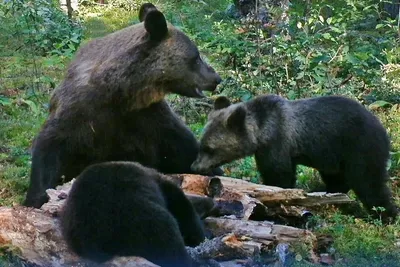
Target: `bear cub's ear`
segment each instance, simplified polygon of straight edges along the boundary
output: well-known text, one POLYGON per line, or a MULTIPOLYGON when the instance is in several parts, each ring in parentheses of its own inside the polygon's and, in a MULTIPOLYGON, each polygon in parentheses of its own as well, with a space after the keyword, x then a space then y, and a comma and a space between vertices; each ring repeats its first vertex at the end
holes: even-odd
POLYGON ((231 102, 230 101, 227 97, 223 96, 221 96, 217 98, 214 103, 214 110, 217 110, 225 108, 229 106, 230 106, 231 102))
POLYGON ((247 114, 246 108, 242 106, 238 106, 230 115, 227 120, 227 127, 232 130, 238 132, 240 132, 245 129, 245 124, 246 112, 247 114))
POLYGON ((139 18, 140 22, 144 22, 144 26, 146 30, 150 35, 151 40, 159 41, 165 37, 167 35, 168 31, 167 23, 165 18, 162 12, 158 11, 156 7, 152 4, 150 3, 146 3, 141 6, 141 7, 139 11, 139 18))

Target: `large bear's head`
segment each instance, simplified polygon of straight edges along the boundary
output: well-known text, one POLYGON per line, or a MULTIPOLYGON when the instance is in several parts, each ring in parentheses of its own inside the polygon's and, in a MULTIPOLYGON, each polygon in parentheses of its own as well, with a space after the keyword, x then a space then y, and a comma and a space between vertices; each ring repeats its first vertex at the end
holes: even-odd
POLYGON ((173 93, 189 97, 203 97, 203 91, 214 91, 221 79, 214 69, 202 60, 197 47, 184 33, 166 21, 164 15, 153 4, 147 3, 141 6, 139 13, 140 23, 125 28, 100 38, 93 39, 79 49, 73 61, 70 65, 65 79, 52 98, 51 111, 58 112, 70 109, 71 106, 82 107, 82 102, 91 103, 90 107, 95 111, 104 107, 108 107, 126 109, 139 109, 147 107, 153 103, 163 100, 166 94, 173 93))
POLYGON ((131 108, 142 108, 163 99, 166 94, 173 93, 189 97, 203 97, 203 91, 214 91, 221 81, 220 77, 213 68, 203 61, 196 45, 181 31, 166 21, 164 15, 152 4, 148 3, 142 5, 139 12, 139 18, 141 22, 108 35, 91 41, 79 50, 74 61, 70 66, 63 86, 68 88, 57 94, 67 94, 69 98, 73 94, 65 92, 72 90, 78 91, 75 95, 86 94, 92 101, 102 99, 106 102, 124 106, 129 104, 131 108))
POLYGON ((148 71, 152 71, 159 83, 169 92, 191 97, 203 97, 202 91, 214 91, 221 80, 220 76, 215 72, 213 68, 203 61, 196 45, 182 32, 167 22, 164 16, 154 5, 148 3, 141 6, 139 13, 139 19, 143 22, 146 33, 149 54, 147 62, 151 63, 151 67, 148 71))
POLYGON ((214 110, 209 114, 207 123, 204 129, 200 142, 200 150, 196 160, 192 165, 192 170, 201 173, 206 173, 211 169, 255 153, 257 146, 257 142, 258 126, 251 114, 248 110, 245 103, 231 104, 228 98, 222 96, 217 98, 214 104, 214 110))

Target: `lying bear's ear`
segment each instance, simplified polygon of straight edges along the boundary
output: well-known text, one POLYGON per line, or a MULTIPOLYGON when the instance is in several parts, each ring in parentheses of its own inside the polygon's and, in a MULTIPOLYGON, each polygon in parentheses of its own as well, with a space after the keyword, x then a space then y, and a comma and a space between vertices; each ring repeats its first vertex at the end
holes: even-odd
POLYGON ((165 18, 163 14, 159 11, 157 9, 153 4, 148 3, 143 5, 142 5, 140 10, 139 13, 139 19, 144 22, 144 26, 146 30, 149 34, 151 39, 155 41, 159 41, 165 37, 167 35, 168 31, 167 23, 165 18))
POLYGON ((222 109, 227 107, 231 104, 229 99, 228 98, 224 96, 221 96, 217 98, 214 103, 214 110, 217 110, 222 109))
POLYGON ((228 118, 227 121, 227 127, 232 130, 238 132, 239 132, 244 129, 245 118, 246 116, 246 111, 245 107, 241 106, 240 106, 236 108, 228 118))
POLYGON ((140 22, 143 22, 145 19, 148 13, 151 11, 157 10, 157 8, 151 3, 145 3, 140 7, 139 14, 139 18, 140 22))

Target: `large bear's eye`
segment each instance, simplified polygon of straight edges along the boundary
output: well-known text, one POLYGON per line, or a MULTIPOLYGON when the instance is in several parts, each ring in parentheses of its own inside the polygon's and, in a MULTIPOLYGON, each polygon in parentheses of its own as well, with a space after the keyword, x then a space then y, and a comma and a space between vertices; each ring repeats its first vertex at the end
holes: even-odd
POLYGON ((196 68, 200 65, 201 61, 201 58, 199 54, 196 54, 195 56, 190 59, 189 63, 191 67, 196 68))

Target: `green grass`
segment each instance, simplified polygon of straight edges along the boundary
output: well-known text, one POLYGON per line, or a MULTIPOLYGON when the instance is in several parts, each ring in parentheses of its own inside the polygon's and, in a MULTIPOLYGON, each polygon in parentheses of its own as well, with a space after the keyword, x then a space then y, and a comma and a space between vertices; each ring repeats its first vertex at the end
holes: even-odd
POLYGON ((30 156, 29 150, 34 136, 39 130, 45 115, 44 111, 39 115, 34 115, 28 106, 13 104, 9 106, 1 108, 2 113, 0 123, 0 140, 5 140, 0 148, 0 189, 0 205, 10 205, 14 203, 20 203, 27 188, 29 180, 30 156))
MULTIPOLYGON (((10 56, 0 58, 0 202, 1 206, 10 206, 20 203, 23 199, 29 182, 30 160, 30 147, 33 139, 47 116, 47 104, 53 87, 58 84, 65 72, 65 66, 71 58, 50 56, 44 57, 31 57, 15 52, 10 56), (34 66, 38 67, 39 75, 32 76, 34 66)), ((335 257, 340 260, 334 266, 400 266, 400 249, 395 243, 400 241, 400 222, 387 226, 382 226, 379 221, 363 221, 341 214, 335 207, 324 211, 315 218, 315 224, 321 226, 314 229, 316 233, 331 234, 334 238, 335 257)), ((232 41, 236 38, 230 30, 235 28, 231 19, 225 18, 223 13, 229 2, 228 0, 209 1, 207 6, 196 2, 162 1, 157 4, 165 13, 168 20, 180 27, 195 40, 202 52, 225 79, 232 70, 225 63, 226 56, 209 45, 220 37, 215 32, 213 26, 224 19, 227 26, 223 30, 232 35, 232 41)), ((109 9, 95 8, 84 11, 85 42, 93 38, 99 37, 129 25, 138 21, 135 12, 118 9, 109 9)), ((393 152, 400 151, 400 108, 380 109, 377 113, 391 136, 393 152)), ((224 165, 224 170, 227 175, 255 182, 260 182, 253 156, 224 165)), ((310 168, 298 166, 298 186, 307 190, 314 188, 320 182, 317 172, 310 168)), ((182 112, 194 122, 189 125, 195 134, 200 137, 207 116, 190 107, 182 112)), ((394 155, 390 171, 392 177, 400 177, 400 167, 399 156, 394 155)), ((397 203, 400 205, 400 181, 395 179, 391 183, 397 203)), ((231 46, 230 39, 226 38, 222 45, 231 46)), ((305 260, 295 263, 304 266, 308 265, 305 260)), ((0 266, 7 266, 0 258, 0 266)), ((184 109, 189 105, 182 105, 184 109)))
POLYGON ((89 39, 103 36, 107 34, 123 28, 138 22, 137 15, 135 11, 129 11, 122 9, 117 10, 113 9, 95 9, 84 12, 85 19, 84 23, 85 29, 84 33, 86 38, 89 39))

